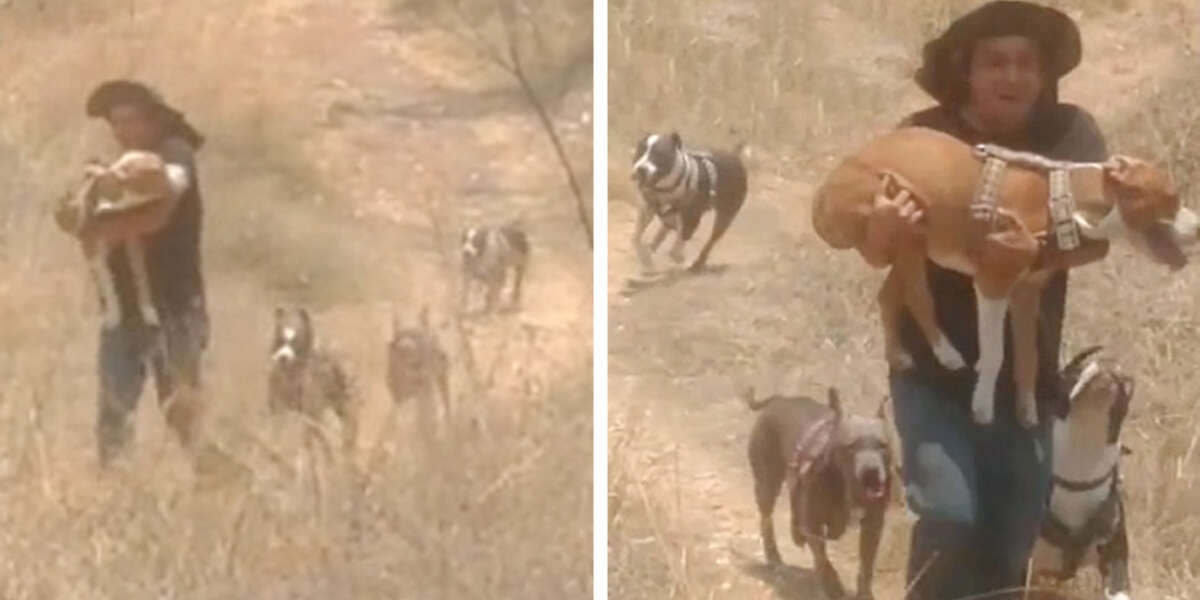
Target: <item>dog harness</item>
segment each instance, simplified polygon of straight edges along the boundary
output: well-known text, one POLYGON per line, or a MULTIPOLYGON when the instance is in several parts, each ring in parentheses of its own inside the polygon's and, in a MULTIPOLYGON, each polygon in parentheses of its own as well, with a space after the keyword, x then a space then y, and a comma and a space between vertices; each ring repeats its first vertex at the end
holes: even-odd
POLYGON ((834 421, 834 416, 827 416, 818 420, 808 427, 798 439, 791 458, 788 464, 788 475, 792 480, 792 485, 807 478, 810 474, 818 470, 828 462, 829 450, 833 441, 834 421))
POLYGON ((699 208, 701 212, 707 211, 715 200, 717 187, 717 169, 711 153, 686 153, 687 164, 683 173, 679 179, 663 187, 656 186, 649 188, 647 196, 660 219, 667 222, 670 217, 699 202, 699 208), (662 197, 676 190, 682 184, 687 191, 681 200, 673 201, 662 197))
POLYGON ((1074 219, 1074 200, 1069 177, 1069 170, 1075 163, 1051 160, 1034 153, 1017 151, 991 144, 978 144, 973 147, 973 154, 983 161, 983 169, 970 207, 971 217, 991 227, 995 225, 999 188, 1004 170, 1010 162, 1047 172, 1049 185, 1048 207, 1053 238, 1059 250, 1069 251, 1080 247, 1080 236, 1078 226, 1074 219))
POLYGON ((1109 483, 1109 493, 1100 505, 1089 517, 1078 531, 1074 532, 1051 511, 1047 511, 1041 526, 1041 536, 1049 543, 1062 552, 1062 562, 1060 570, 1054 574, 1060 581, 1071 579, 1077 572, 1086 552, 1093 544, 1106 542, 1115 534, 1122 517, 1119 502, 1119 474, 1116 465, 1103 476, 1089 481, 1081 482, 1070 480, 1054 475, 1054 485, 1073 492, 1088 491, 1109 483))

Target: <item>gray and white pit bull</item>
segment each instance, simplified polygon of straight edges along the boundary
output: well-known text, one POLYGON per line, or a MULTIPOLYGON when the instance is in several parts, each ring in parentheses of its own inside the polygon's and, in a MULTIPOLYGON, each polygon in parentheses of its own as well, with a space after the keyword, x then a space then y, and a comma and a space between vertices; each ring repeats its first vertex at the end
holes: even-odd
POLYGON ((825 541, 839 539, 853 521, 860 524, 860 553, 856 598, 873 599, 872 586, 874 566, 891 490, 892 452, 883 414, 883 402, 873 417, 844 414, 836 389, 829 388, 827 406, 809 397, 774 395, 755 400, 753 388, 745 388, 741 399, 759 415, 752 429, 748 445, 748 457, 755 481, 755 494, 760 516, 760 530, 766 561, 773 567, 782 564, 775 538, 772 515, 775 502, 785 481, 789 482, 788 492, 793 542, 798 546, 809 545, 823 590, 829 598, 844 598, 845 590, 826 552, 825 541))

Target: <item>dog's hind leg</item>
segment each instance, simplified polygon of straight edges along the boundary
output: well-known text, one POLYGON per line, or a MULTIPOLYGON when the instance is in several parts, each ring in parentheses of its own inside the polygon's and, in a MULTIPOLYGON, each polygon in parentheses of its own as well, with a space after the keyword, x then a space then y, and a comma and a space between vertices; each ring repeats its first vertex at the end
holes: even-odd
POLYGON ((712 231, 708 240, 697 257, 689 267, 689 271, 696 272, 704 268, 707 262, 710 253, 715 244, 720 240, 729 228, 741 205, 740 202, 737 206, 726 211, 716 210, 712 231))
POLYGON ((760 535, 762 542, 765 559, 769 565, 774 566, 782 564, 782 560, 778 548, 774 529, 773 512, 783 479, 782 474, 768 473, 760 473, 756 464, 755 473, 755 494, 760 520, 760 535))
POLYGON ((89 268, 96 282, 102 301, 102 322, 105 329, 114 329, 120 323, 120 305, 112 275, 107 266, 107 257, 111 247, 103 241, 96 241, 90 250, 88 258, 89 268))
POLYGON ((127 242, 126 249, 135 289, 135 294, 143 322, 148 325, 159 327, 159 316, 152 297, 149 276, 147 271, 145 249, 143 243, 139 240, 134 239, 127 242))
POLYGON ((908 248, 898 253, 892 271, 900 270, 899 274, 904 296, 904 304, 909 310, 939 363, 948 370, 955 371, 967 366, 961 354, 951 343, 938 324, 929 282, 924 253, 914 248, 908 248))
POLYGON ((883 328, 883 336, 885 359, 890 366, 898 371, 903 371, 912 367, 914 363, 913 357, 901 346, 899 339, 900 316, 904 305, 904 294, 903 283, 899 274, 896 269, 892 267, 886 275, 877 295, 877 302, 880 312, 881 323, 883 328))
POLYGON ((1011 297, 1011 324, 1013 344, 1014 378, 1017 390, 1015 411, 1018 422, 1022 427, 1031 428, 1037 425, 1039 418, 1037 413, 1036 388, 1038 354, 1037 341, 1037 325, 1041 287, 1027 281, 1014 287, 1011 297))
POLYGON ((511 306, 515 307, 519 305, 521 298, 522 285, 527 265, 527 258, 523 257, 513 266, 513 278, 512 289, 510 295, 510 302, 511 306))

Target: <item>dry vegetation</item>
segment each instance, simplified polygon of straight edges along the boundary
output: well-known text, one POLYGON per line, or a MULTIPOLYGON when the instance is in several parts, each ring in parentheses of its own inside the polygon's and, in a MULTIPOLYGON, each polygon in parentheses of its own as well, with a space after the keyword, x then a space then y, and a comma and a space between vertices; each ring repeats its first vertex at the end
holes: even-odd
MULTIPOLYGON (((0 189, 0 429, 0 598, 590 598, 591 260, 558 159, 516 83, 441 21, 438 10, 412 3, 190 0, 170 3, 13 1, 0 4, 0 189), (117 76, 141 77, 159 88, 210 140, 198 157, 207 207, 203 250, 214 334, 206 360, 208 432, 241 466, 218 485, 200 488, 155 405, 151 385, 143 396, 131 461, 106 474, 95 467, 95 349, 99 310, 77 248, 55 229, 45 207, 87 156, 111 152, 105 127, 83 119, 82 99, 99 80, 117 76), (296 419, 266 415, 265 385, 271 309, 276 303, 305 304, 314 311, 318 335, 346 358, 369 412, 357 452, 350 459, 312 462, 301 450, 296 419), (457 227, 468 221, 492 223, 517 215, 528 227, 535 248, 524 308, 515 314, 462 321, 452 308, 457 227), (383 386, 383 357, 391 311, 411 320, 427 302, 454 361, 455 419, 425 440, 411 404, 392 409, 383 386)), ((539 61, 527 67, 584 188, 590 190, 590 6, 574 1, 547 12, 539 61)))
MULTIPOLYGON (((886 391, 874 296, 882 275, 870 272, 853 253, 833 253, 810 232, 807 195, 836 157, 929 102, 910 81, 922 41, 975 3, 922 0, 804 3, 767 0, 700 2, 610 1, 610 89, 609 208, 610 278, 609 587, 615 598, 809 598, 818 595, 806 567, 781 577, 764 574, 744 442, 753 417, 732 397, 735 382, 749 380, 766 389, 815 395, 834 384, 864 411, 886 391), (629 297, 618 292, 638 268, 627 243, 637 197, 628 182, 629 154, 638 135, 674 128, 697 147, 749 139, 753 150, 748 204, 713 256, 729 270, 698 278, 671 278, 629 297)), ((1198 413, 1194 400, 1200 307, 1194 292, 1200 277, 1194 266, 1175 279, 1120 247, 1105 262, 1073 273, 1066 324, 1066 352, 1094 343, 1107 344, 1139 381, 1125 440, 1134 452, 1125 465, 1135 593, 1141 597, 1193 598, 1200 587, 1198 413)), ((1200 12, 1188 1, 1053 2, 1081 20, 1086 62, 1064 82, 1062 97, 1096 113, 1113 149, 1166 162, 1195 207, 1200 149, 1195 145, 1200 76, 1193 68, 1200 45, 1200 12)), ((891 512, 881 551, 876 596, 901 597, 909 520, 899 508, 891 512)), ((849 537, 834 548, 844 582, 853 583, 855 542, 849 537)), ((811 564, 807 551, 791 548, 784 561, 803 567, 811 564)), ((1080 594, 1097 584, 1090 574, 1076 586, 1080 594)))

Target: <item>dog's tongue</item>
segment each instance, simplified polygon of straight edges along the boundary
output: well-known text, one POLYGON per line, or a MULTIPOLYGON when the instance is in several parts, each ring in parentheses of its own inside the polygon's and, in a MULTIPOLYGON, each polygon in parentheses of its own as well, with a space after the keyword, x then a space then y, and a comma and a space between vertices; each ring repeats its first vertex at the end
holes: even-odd
POLYGON ((1181 269, 1187 264, 1187 258, 1182 251, 1174 241, 1170 226, 1162 223, 1158 223, 1146 230, 1144 237, 1151 251, 1157 260, 1165 264, 1174 271, 1181 269))

